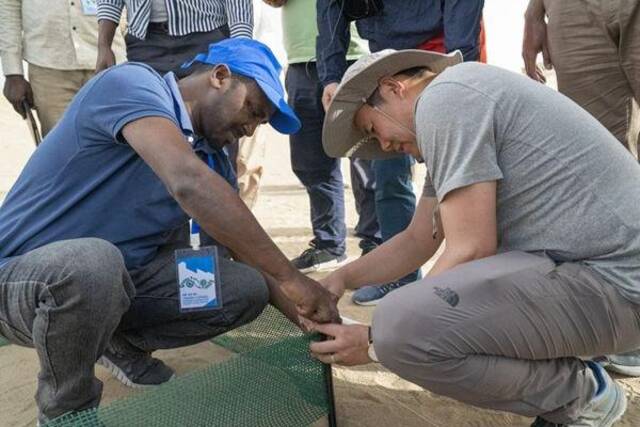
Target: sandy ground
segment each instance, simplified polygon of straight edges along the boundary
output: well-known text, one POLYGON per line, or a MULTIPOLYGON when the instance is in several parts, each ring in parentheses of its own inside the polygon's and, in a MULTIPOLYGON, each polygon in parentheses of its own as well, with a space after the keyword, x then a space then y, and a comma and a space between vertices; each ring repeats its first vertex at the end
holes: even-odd
MULTIPOLYGON (((531 420, 506 414, 482 410, 434 395, 397 377, 377 364, 356 368, 338 368, 334 369, 338 417, 340 425, 344 427, 358 427, 387 425, 406 426, 528 426, 531 420)), ((290 170, 287 140, 270 131, 268 146, 262 192, 254 213, 287 256, 293 257, 306 247, 310 237, 308 222, 308 203, 306 194, 290 170)), ((12 346, 0 347, 0 426, 35 426, 36 409, 33 398, 36 385, 37 361, 34 350, 12 346)), ((32 145, 25 125, 11 110, 7 102, 0 100, 0 199, 4 196, 32 151, 32 145)), ((157 354, 181 374, 208 365, 211 361, 225 359, 225 351, 210 343, 204 343, 192 347, 171 351, 162 351, 157 354)), ((623 384, 630 400, 628 413, 619 425, 632 427, 640 425, 640 380, 624 379, 623 384)), ((131 392, 109 376, 102 368, 98 366, 97 374, 105 383, 104 404, 131 392)), ((342 314, 363 322, 370 321, 372 309, 354 306, 350 301, 350 295, 346 295, 340 303, 342 314)), ((347 223, 352 230, 356 218, 351 194, 347 188, 347 223)), ((358 256, 357 239, 350 237, 348 241, 349 256, 358 256)), ((416 170, 416 180, 420 181, 425 171, 416 170)), ((348 175, 345 161, 343 171, 348 175)))
MULTIPOLYGON (((418 427, 473 426, 528 426, 532 420, 506 414, 482 410, 434 395, 397 377, 378 365, 369 365, 357 368, 334 368, 334 374, 339 426, 345 427, 396 426, 418 427)), ((283 251, 291 258, 304 250, 311 237, 308 216, 308 202, 306 193, 290 170, 288 146, 285 138, 272 133, 268 145, 262 191, 254 213, 283 251)), ((37 359, 34 350, 13 346, 0 347, 0 426, 35 426, 36 409, 33 398, 38 370, 37 359)), ((490 63, 520 72, 522 65, 519 53, 522 27, 522 16, 527 0, 486 0, 484 12, 490 63)), ((33 149, 26 126, 11 109, 4 99, 0 96, 0 201, 5 196, 33 149)), ((212 360, 222 360, 227 357, 226 351, 208 342, 174 351, 161 351, 156 354, 181 374, 209 365, 212 360)), ((640 426, 640 380, 621 379, 629 398, 629 409, 620 426, 640 426)), ((103 404, 132 393, 98 366, 97 375, 105 383, 103 404)), ((371 319, 372 309, 354 306, 348 293, 340 303, 341 312, 347 316, 366 323, 371 319)), ((346 190, 347 222, 351 231, 356 221, 352 195, 346 190)), ((348 250, 351 257, 358 256, 357 239, 349 237, 348 250)), ((273 25, 265 30, 275 40, 279 40, 278 25, 273 25)), ((416 183, 424 176, 424 170, 417 169, 416 183)), ((349 172, 345 161, 343 168, 346 177, 349 172)), ((278 18, 271 11, 266 11, 272 15, 269 20, 278 18)), ((0 86, 4 80, 0 74, 0 86)))

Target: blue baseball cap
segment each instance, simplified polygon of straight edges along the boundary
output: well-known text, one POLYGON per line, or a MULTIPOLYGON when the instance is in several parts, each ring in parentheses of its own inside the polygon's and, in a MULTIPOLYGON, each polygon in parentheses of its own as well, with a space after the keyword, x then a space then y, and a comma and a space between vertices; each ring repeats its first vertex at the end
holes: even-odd
POLYGON ((276 109, 269 122, 274 129, 284 134, 294 134, 301 128, 301 122, 286 102, 284 96, 284 90, 279 78, 282 67, 270 49, 262 43, 255 40, 243 38, 230 38, 209 45, 208 52, 199 54, 192 60, 186 63, 182 67, 187 68, 195 62, 205 63, 214 65, 223 64, 227 65, 232 72, 253 79, 276 109))

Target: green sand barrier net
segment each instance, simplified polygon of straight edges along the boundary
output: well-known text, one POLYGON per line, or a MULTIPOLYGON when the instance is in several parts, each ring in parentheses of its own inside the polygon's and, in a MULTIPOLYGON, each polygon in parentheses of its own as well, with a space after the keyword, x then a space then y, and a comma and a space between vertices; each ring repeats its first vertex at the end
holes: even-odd
POLYGON ((5 337, 0 336, 0 347, 4 346, 9 344, 9 341, 4 338, 5 337))
POLYGON ((203 369, 179 377, 161 386, 113 402, 107 406, 61 417, 47 424, 48 427, 77 426, 100 426, 111 427, 130 426, 151 427, 190 426, 257 427, 261 426, 294 427, 309 425, 328 414, 330 405, 323 373, 323 365, 309 356, 308 345, 312 338, 304 334, 270 305, 261 316, 253 322, 217 338, 212 341, 234 353, 230 358, 203 369))

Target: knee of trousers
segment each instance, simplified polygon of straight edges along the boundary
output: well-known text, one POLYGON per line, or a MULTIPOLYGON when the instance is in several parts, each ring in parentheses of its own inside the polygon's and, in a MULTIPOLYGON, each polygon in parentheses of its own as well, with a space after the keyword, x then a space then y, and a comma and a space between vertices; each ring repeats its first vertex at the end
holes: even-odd
POLYGON ((263 311, 266 306, 269 302, 269 289, 263 276, 256 270, 243 264, 238 263, 237 267, 240 268, 239 275, 234 282, 227 285, 226 289, 227 293, 233 289, 233 296, 225 302, 224 288, 222 296, 225 314, 228 320, 233 327, 237 327, 250 322, 257 318, 263 311))
POLYGON ((113 317, 119 319, 129 307, 135 293, 134 287, 125 265, 123 257, 119 249, 109 242, 96 238, 86 238, 67 242, 56 255, 61 258, 63 269, 60 283, 65 282, 66 286, 53 285, 52 291, 73 304, 84 310, 97 311, 106 317, 113 317))
POLYGON ((400 289, 384 297, 378 305, 374 313, 372 333, 373 345, 377 356, 383 365, 400 376, 409 379, 413 377, 412 372, 419 368, 421 377, 429 376, 431 372, 437 375, 438 368, 443 363, 453 358, 438 338, 437 332, 440 326, 437 320, 439 313, 427 306, 416 311, 409 300, 399 293, 404 289, 400 289))

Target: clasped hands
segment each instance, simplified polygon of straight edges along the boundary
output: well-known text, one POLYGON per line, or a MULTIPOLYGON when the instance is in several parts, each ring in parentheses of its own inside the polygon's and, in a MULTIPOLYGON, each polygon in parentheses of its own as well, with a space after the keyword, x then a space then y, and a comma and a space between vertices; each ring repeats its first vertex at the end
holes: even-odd
MULTIPOLYGON (((314 322, 302 316, 301 321, 303 327, 309 331, 318 332, 326 336, 327 340, 310 343, 310 349, 312 356, 324 363, 351 366, 366 364, 372 362, 368 355, 369 337, 369 327, 365 325, 345 325, 338 323, 320 323, 314 322)), ((336 301, 344 294, 345 286, 339 275, 334 273, 319 281, 321 285, 335 297, 336 301)))

